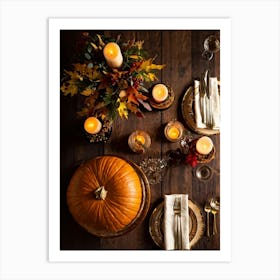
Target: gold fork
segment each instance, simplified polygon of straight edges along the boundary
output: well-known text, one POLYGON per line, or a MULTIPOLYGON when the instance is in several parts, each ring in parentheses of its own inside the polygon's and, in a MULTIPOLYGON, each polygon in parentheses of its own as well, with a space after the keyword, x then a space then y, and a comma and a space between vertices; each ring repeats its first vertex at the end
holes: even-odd
POLYGON ((207 226, 206 224, 207 230, 207 235, 209 238, 210 234, 210 228, 209 219, 209 215, 211 211, 211 207, 210 204, 206 203, 204 207, 204 210, 207 214, 207 226))
POLYGON ((217 232, 217 228, 216 215, 219 211, 220 207, 219 201, 212 198, 210 201, 211 210, 211 214, 212 213, 214 218, 213 223, 213 235, 217 234, 218 230, 217 232))
POLYGON ((174 217, 175 221, 174 224, 175 242, 175 251, 176 249, 180 249, 182 248, 182 244, 181 237, 182 236, 181 229, 181 222, 180 218, 181 214, 181 201, 179 197, 175 197, 174 203, 173 205, 174 217))

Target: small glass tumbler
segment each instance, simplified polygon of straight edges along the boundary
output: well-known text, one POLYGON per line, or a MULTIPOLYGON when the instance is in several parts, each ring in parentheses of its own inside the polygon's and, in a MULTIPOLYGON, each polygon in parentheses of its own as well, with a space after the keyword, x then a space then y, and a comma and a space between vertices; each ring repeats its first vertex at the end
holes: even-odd
POLYGON ((173 120, 175 121, 169 121, 165 127, 164 130, 164 132, 166 139, 172 142, 176 142, 180 141, 183 136, 184 128, 184 126, 179 121, 173 120))
POLYGON ((197 167, 195 171, 194 170, 195 174, 196 178, 197 178, 202 181, 207 181, 211 179, 212 175, 212 170, 210 166, 206 165, 202 165, 198 167, 197 167))
POLYGON ((220 42, 214 35, 210 35, 205 39, 203 44, 204 50, 202 53, 202 57, 207 60, 210 61, 213 57, 214 53, 218 52, 220 49, 220 42))
POLYGON ((149 147, 150 149, 151 143, 151 139, 150 135, 146 132, 142 130, 137 130, 130 134, 130 135, 128 139, 128 144, 130 148, 133 152, 141 154, 146 152, 149 147))

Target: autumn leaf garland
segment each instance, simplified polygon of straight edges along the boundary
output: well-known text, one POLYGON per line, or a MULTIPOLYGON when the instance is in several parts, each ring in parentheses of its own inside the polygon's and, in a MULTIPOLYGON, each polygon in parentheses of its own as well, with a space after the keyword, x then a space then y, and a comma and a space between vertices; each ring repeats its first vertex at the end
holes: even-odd
POLYGON ((156 71, 164 69, 165 65, 154 64, 154 58, 147 58, 147 53, 143 48, 144 41, 140 41, 130 40, 122 43, 120 39, 108 38, 102 35, 96 34, 92 36, 87 32, 83 32, 83 46, 82 51, 77 62, 72 65, 72 69, 65 69, 61 87, 62 94, 73 96, 79 94, 84 97, 84 105, 78 113, 78 117, 85 117, 94 116, 113 119, 118 115, 122 118, 128 118, 129 112, 136 114, 139 117, 144 117, 140 107, 151 110, 146 94, 148 93, 147 84, 157 80, 156 71), (120 46, 123 57, 123 62, 121 68, 112 68, 108 66, 103 55, 103 48, 109 42, 115 42, 120 46))

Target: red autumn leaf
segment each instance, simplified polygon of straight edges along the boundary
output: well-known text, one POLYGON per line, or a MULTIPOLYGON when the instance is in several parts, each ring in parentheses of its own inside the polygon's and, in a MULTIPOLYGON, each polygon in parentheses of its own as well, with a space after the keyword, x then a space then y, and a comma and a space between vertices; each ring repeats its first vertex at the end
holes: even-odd
POLYGON ((140 118, 144 118, 144 114, 139 110, 136 114, 136 116, 140 118))

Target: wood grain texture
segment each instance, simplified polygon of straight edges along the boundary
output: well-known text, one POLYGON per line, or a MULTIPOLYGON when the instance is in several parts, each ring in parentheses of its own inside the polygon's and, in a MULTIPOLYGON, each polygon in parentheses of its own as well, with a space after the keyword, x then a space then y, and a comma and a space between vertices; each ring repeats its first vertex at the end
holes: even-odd
MULTIPOLYGON (((168 151, 175 150, 179 147, 179 143, 172 143, 166 140, 163 133, 164 127, 168 121, 176 119, 184 124, 188 130, 180 110, 181 100, 187 88, 192 84, 194 79, 199 79, 205 69, 209 69, 211 75, 220 78, 220 59, 219 51, 209 63, 200 57, 203 50, 203 40, 212 33, 219 37, 219 30, 198 30, 194 31, 188 30, 153 31, 139 30, 115 30, 113 31, 97 31, 97 33, 115 37, 120 34, 123 40, 129 39, 144 40, 144 47, 148 52, 150 57, 155 57, 155 64, 166 64, 165 68, 158 73, 159 82, 165 83, 173 88, 175 95, 175 101, 170 108, 160 111, 155 109, 151 112, 144 111, 145 119, 140 119, 131 114, 128 120, 118 119, 114 122, 113 130, 110 140, 105 144, 91 144, 85 139, 81 120, 76 118, 76 112, 80 105, 80 99, 61 96, 60 117, 61 132, 60 145, 60 194, 61 198, 60 203, 60 246, 61 250, 160 250, 149 235, 149 218, 154 208, 162 201, 165 194, 178 193, 188 193, 190 198, 203 207, 209 193, 220 194, 220 135, 214 135, 210 136, 216 147, 216 158, 208 164, 214 171, 211 180, 204 182, 198 180, 194 174, 195 169, 187 165, 182 165, 169 168, 163 182, 151 186, 151 198, 150 207, 144 221, 133 230, 125 235, 113 238, 97 238, 83 230, 72 218, 67 207, 65 195, 71 177, 78 166, 84 161, 95 156, 105 154, 112 154, 124 157, 136 163, 148 157, 166 157, 168 151), (150 134, 152 141, 151 148, 144 154, 135 154, 129 148, 127 143, 129 135, 136 129, 142 129, 150 134)), ((61 74, 63 69, 71 64, 72 55, 75 50, 77 40, 82 31, 61 30, 61 74)), ((220 234, 210 238, 204 237, 196 244, 194 250, 218 250, 220 246, 220 234)), ((217 220, 219 230, 219 214, 217 220)), ((194 132, 193 137, 199 137, 194 132)))

